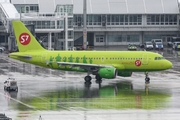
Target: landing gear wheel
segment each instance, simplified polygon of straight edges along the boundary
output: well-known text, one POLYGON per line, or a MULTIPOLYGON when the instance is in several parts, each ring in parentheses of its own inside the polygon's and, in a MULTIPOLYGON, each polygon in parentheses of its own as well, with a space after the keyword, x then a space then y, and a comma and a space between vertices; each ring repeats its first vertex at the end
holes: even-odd
POLYGON ((96 80, 96 84, 97 82, 98 84, 103 82, 101 81, 103 80, 96 80))
POLYGON ((92 83, 90 82, 84 82, 85 87, 90 87, 92 83))
POLYGON ((145 78, 145 83, 148 84, 150 83, 150 78, 148 77, 145 78))
POLYGON ((96 75, 95 77, 96 79, 96 83, 101 83, 102 81, 102 77, 101 79, 100 75, 96 75))
POLYGON ((84 80, 86 81, 84 82, 91 82, 91 78, 92 80, 91 76, 85 76, 84 80))
POLYGON ((10 89, 11 88, 7 87, 7 91, 10 91, 10 89))
POLYGON ((150 78, 148 76, 148 72, 145 72, 145 77, 146 75, 145 79, 145 83, 148 84, 150 83, 150 78))

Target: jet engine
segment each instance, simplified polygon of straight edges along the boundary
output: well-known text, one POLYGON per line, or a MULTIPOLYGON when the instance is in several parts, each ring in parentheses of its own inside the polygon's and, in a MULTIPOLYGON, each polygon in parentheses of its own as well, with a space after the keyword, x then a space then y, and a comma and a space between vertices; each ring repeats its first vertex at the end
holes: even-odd
POLYGON ((116 78, 117 74, 117 72, 116 68, 100 68, 98 72, 99 76, 102 78, 111 79, 116 78))

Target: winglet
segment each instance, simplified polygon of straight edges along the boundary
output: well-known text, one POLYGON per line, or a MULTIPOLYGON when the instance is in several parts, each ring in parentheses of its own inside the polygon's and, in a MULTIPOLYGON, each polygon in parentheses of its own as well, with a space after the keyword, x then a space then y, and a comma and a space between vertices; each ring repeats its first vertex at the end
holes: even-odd
POLYGON ((19 52, 24 52, 30 50, 47 50, 43 48, 36 39, 26 27, 21 21, 17 20, 16 21, 12 21, 12 25, 14 29, 14 33, 16 38, 16 41, 18 46, 19 52))

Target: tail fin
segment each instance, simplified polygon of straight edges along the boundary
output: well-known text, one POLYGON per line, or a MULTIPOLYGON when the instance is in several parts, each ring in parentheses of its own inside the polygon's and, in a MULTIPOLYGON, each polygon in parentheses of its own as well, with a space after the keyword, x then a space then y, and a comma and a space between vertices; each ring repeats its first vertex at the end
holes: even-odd
POLYGON ((39 43, 36 39, 26 27, 21 21, 17 20, 16 21, 12 21, 12 23, 14 30, 15 35, 17 44, 18 46, 19 52, 24 52, 30 50, 45 50, 39 43))

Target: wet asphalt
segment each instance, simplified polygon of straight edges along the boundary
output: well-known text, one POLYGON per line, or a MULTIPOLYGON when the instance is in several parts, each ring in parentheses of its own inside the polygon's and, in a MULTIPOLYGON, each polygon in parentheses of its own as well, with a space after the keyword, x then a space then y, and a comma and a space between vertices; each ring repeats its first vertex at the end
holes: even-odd
MULTIPOLYGON (((144 73, 133 73, 132 77, 118 77, 112 80, 103 79, 102 83, 96 83, 94 77, 91 84, 84 84, 84 77, 86 73, 69 72, 47 69, 13 60, 7 57, 7 54, 0 54, 0 112, 13 119, 14 120, 86 120, 121 120, 119 119, 128 120, 157 120, 161 119, 166 120, 180 120, 180 51, 175 51, 169 48, 166 48, 162 51, 153 51, 163 55, 167 59, 173 63, 173 68, 165 71, 157 72, 150 72, 149 75, 151 79, 150 84, 145 84, 144 78, 145 78, 144 73), (10 77, 15 78, 18 85, 18 92, 14 91, 5 91, 3 86, 4 81, 10 77)), ((96 48, 94 49, 108 50, 112 48, 96 48)), ((120 50, 123 48, 116 48, 116 50, 120 50)))

